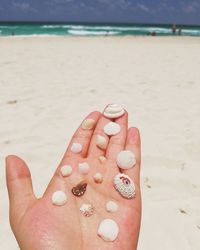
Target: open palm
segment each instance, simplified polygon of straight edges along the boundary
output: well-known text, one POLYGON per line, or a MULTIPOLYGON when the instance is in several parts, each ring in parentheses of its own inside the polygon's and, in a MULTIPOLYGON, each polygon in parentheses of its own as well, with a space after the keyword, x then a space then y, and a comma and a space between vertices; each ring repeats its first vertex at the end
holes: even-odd
POLYGON ((11 226, 19 245, 22 250, 47 250, 80 250, 105 250, 109 249, 132 250, 136 249, 139 234, 141 211, 141 201, 139 183, 140 159, 140 142, 139 133, 136 128, 132 128, 128 129, 128 114, 126 113, 121 117, 115 120, 121 127, 121 132, 109 138, 103 133, 103 128, 110 120, 106 118, 98 112, 93 112, 86 118, 91 118, 96 121, 94 128, 89 130, 85 130, 80 126, 75 133, 65 154, 46 190, 42 198, 38 199, 34 197, 29 169, 21 159, 15 156, 8 156, 6 161, 7 169, 7 183, 10 201, 10 216, 11 226), (124 198, 117 192, 113 186, 113 178, 120 171, 116 163, 116 158, 119 152, 125 149, 135 152, 137 162, 135 167, 122 172, 129 175, 134 182, 136 187, 136 194, 135 198, 129 200, 124 198), (107 242, 98 236, 97 232, 99 225, 102 220, 109 218, 115 220, 119 227, 119 234, 116 240, 112 242, 107 242), (68 198, 66 204, 62 206, 56 206, 52 204, 52 195, 56 190, 61 190, 65 192, 68 198), (87 189, 84 195, 80 197, 76 197, 71 193, 72 188, 83 180, 87 185, 87 189), (80 211, 80 206, 84 203, 90 203, 94 208, 94 212, 92 216, 86 218, 80 211), (102 135, 107 139, 108 144, 105 151, 96 146, 96 138, 97 134, 102 135), (60 172, 60 168, 64 165, 70 165, 74 168, 72 174, 68 177, 63 177, 60 172), (90 172, 86 175, 81 174, 78 170, 78 163, 87 162, 90 166, 90 172), (106 203, 111 200, 118 204, 118 211, 111 213, 106 210, 106 203), (80 153, 74 153, 70 150, 73 143, 79 143, 84 147, 80 153), (103 184, 95 183, 93 177, 96 172, 103 174, 103 184), (99 162, 99 156, 106 156, 105 162, 99 162))

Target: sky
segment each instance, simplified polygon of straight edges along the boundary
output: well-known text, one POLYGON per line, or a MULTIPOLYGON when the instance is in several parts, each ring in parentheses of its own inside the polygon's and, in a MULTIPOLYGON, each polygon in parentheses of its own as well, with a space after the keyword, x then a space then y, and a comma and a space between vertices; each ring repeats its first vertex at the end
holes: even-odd
POLYGON ((171 23, 192 24, 196 24, 200 25, 200 0, 0 0, 0 21, 45 21, 80 22, 108 22, 143 23, 171 23))

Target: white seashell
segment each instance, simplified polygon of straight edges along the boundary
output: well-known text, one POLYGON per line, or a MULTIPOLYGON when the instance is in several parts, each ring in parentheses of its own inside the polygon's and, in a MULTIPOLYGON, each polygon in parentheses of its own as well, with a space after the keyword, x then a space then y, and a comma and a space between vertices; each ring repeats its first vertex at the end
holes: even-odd
POLYGON ((82 174, 88 174, 90 170, 90 167, 88 163, 86 162, 82 162, 84 163, 79 163, 79 172, 82 174))
POLYGON ((82 145, 79 143, 73 143, 71 147, 71 151, 74 153, 80 153, 82 150, 82 145))
POLYGON ((81 127, 82 129, 87 130, 93 129, 94 126, 96 122, 94 122, 96 121, 90 118, 87 119, 85 119, 82 124, 81 127))
POLYGON ((115 135, 119 133, 121 129, 119 124, 118 124, 114 122, 111 122, 107 123, 104 127, 104 133, 110 136, 113 135, 115 135))
POLYGON ((135 186, 133 182, 130 178, 130 177, 124 174, 119 173, 114 177, 114 181, 113 179, 115 189, 120 193, 122 197, 129 199, 130 199, 134 198, 135 194, 135 186))
POLYGON ((134 153, 128 150, 123 150, 125 151, 122 151, 118 154, 117 159, 117 165, 122 169, 126 169, 124 170, 132 168, 136 163, 136 159, 134 153))
POLYGON ((117 224, 114 220, 110 219, 104 219, 100 224, 98 230, 98 236, 99 236, 105 241, 110 241, 110 242, 115 240, 117 237, 119 233, 119 228, 117 224))
POLYGON ((98 158, 101 163, 104 163, 106 161, 106 157, 102 156, 98 156, 100 157, 98 158))
POLYGON ((52 203, 55 205, 60 206, 64 205, 67 201, 67 197, 65 193, 63 191, 59 190, 59 191, 54 192, 52 196, 52 203))
POLYGON ((72 171, 72 167, 69 165, 65 165, 63 166, 62 166, 60 170, 61 174, 63 177, 67 177, 67 176, 71 175, 72 171))
POLYGON ((103 181, 103 175, 100 173, 96 173, 93 178, 95 179, 93 180, 97 183, 102 183, 103 181))
POLYGON ((82 204, 80 208, 81 213, 85 216, 88 217, 92 215, 94 211, 94 207, 90 204, 82 204))
POLYGON ((120 105, 116 104, 109 104, 105 109, 103 113, 105 117, 110 118, 117 118, 122 116, 125 112, 125 111, 120 105))
POLYGON ((96 138, 96 143, 98 147, 102 149, 106 149, 107 145, 107 141, 106 138, 100 135, 97 135, 96 138))
POLYGON ((118 210, 118 206, 116 202, 112 201, 108 201, 106 204, 106 210, 109 212, 116 212, 118 210))

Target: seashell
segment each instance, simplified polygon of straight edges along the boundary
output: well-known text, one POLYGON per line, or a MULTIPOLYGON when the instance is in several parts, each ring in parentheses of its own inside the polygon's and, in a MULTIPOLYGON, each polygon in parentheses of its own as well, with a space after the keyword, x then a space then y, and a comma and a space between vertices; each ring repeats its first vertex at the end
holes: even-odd
POLYGON ((100 224, 98 228, 98 236, 99 236, 105 241, 111 242, 115 240, 117 237, 119 233, 119 228, 117 224, 114 220, 110 219, 104 219, 100 224))
POLYGON ((110 118, 118 118, 122 116, 125 112, 125 111, 120 105, 116 104, 109 104, 105 109, 103 113, 105 117, 110 118))
POLYGON ((118 154, 117 159, 117 164, 121 169, 125 169, 126 170, 132 168, 136 163, 136 159, 134 153, 128 150, 123 150, 125 151, 122 151, 118 154))
POLYGON ((106 138, 100 135, 97 135, 96 138, 96 144, 99 148, 104 149, 106 149, 107 145, 107 141, 106 138))
POLYGON ((102 183, 103 181, 103 175, 100 173, 96 173, 93 177, 95 182, 98 183, 102 183))
POLYGON ((130 178, 130 177, 124 174, 119 173, 114 177, 114 181, 113 179, 115 189, 119 192, 121 196, 127 199, 131 199, 135 197, 135 186, 133 182, 130 178))
POLYGON ((93 128, 95 124, 96 123, 94 119, 88 118, 89 119, 85 119, 82 124, 81 127, 82 129, 87 130, 93 129, 93 128))
POLYGON ((67 197, 65 193, 63 191, 59 190, 57 191, 55 191, 52 196, 52 203, 55 205, 60 206, 64 205, 67 201, 67 197))
POLYGON ((101 163, 104 163, 106 161, 106 157, 102 156, 98 156, 100 157, 98 158, 101 163))
POLYGON ((79 163, 79 172, 82 174, 88 174, 90 170, 90 167, 88 163, 86 162, 82 162, 84 163, 79 163))
POLYGON ((90 204, 82 204, 80 208, 80 210, 83 215, 87 217, 89 217, 93 214, 94 210, 94 207, 90 204))
POLYGON ((63 166, 62 166, 60 170, 61 174, 63 177, 67 177, 67 176, 71 175, 72 171, 72 167, 69 165, 65 165, 63 166))
POLYGON ((83 196, 86 191, 87 185, 87 183, 86 183, 82 181, 83 182, 81 182, 74 187, 73 187, 71 191, 72 191, 73 195, 78 196, 76 197, 80 197, 83 196))
POLYGON ((80 153, 82 150, 82 145, 79 143, 73 143, 71 147, 71 151, 74 153, 80 153))
POLYGON ((108 201, 106 204, 106 210, 109 212, 116 212, 118 210, 118 206, 116 202, 112 201, 108 201))
POLYGON ((104 127, 104 133, 110 136, 118 134, 120 131, 121 130, 120 125, 114 122, 111 122, 107 123, 104 127))

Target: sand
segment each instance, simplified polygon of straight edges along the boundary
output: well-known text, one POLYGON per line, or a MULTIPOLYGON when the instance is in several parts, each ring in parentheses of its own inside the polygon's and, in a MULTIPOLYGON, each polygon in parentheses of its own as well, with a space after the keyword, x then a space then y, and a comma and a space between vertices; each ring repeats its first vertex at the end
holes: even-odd
POLYGON ((4 164, 4 157, 8 154, 16 154, 25 159, 31 169, 35 193, 41 196, 64 152, 71 135, 82 120, 91 110, 102 110, 107 103, 121 103, 129 112, 130 116, 129 121, 130 125, 138 127, 141 131, 143 160, 141 177, 143 197, 143 215, 140 239, 138 250, 180 250, 196 250, 200 249, 200 151, 200 59, 199 55, 200 47, 200 38, 181 37, 134 37, 112 38, 108 37, 96 38, 79 38, 43 37, 21 38, 0 38, 0 164, 1 168, 0 181, 0 245, 3 250, 14 250, 18 247, 10 228, 8 218, 8 199, 5 181, 4 164))

